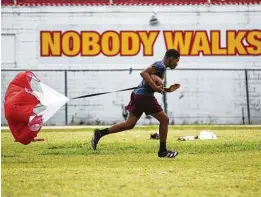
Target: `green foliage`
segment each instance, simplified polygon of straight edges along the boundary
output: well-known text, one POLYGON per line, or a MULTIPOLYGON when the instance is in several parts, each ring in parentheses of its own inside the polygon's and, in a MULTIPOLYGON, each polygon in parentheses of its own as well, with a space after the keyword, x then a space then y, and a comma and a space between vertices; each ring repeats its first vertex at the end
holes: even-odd
POLYGON ((38 137, 46 140, 42 142, 34 142, 26 146, 16 143, 9 132, 2 132, 2 196, 18 197, 33 197, 56 196, 60 197, 91 196, 104 196, 108 197, 123 196, 133 197, 140 196, 144 197, 179 196, 185 197, 206 196, 229 196, 233 197, 242 196, 261 196, 261 180, 260 176, 261 166, 261 127, 223 126, 205 126, 174 126, 169 128, 168 147, 179 151, 180 155, 175 159, 163 159, 157 157, 158 141, 149 139, 150 133, 156 132, 158 127, 138 127, 133 130, 104 137, 98 145, 98 151, 92 151, 89 142, 92 136, 92 129, 42 130, 38 137), (203 141, 199 140, 182 142, 176 141, 177 137, 188 135, 198 135, 201 129, 209 129, 217 135, 218 139, 213 141, 209 140, 203 141))

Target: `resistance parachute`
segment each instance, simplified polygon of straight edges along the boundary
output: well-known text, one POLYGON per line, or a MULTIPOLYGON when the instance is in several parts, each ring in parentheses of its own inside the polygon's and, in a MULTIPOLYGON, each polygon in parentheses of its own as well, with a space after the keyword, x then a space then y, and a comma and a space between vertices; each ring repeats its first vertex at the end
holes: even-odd
POLYGON ((12 134, 15 140, 25 145, 30 144, 35 138, 45 122, 53 116, 65 103, 69 101, 69 98, 68 98, 54 90, 40 81, 31 71, 25 71, 17 74, 17 75, 10 83, 6 92, 4 102, 5 116, 12 134))

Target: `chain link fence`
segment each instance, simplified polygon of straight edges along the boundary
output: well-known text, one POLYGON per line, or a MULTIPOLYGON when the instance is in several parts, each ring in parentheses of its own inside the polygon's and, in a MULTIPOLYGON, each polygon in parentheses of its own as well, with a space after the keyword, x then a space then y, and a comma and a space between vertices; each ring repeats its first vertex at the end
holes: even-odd
MULTIPOLYGON (((174 71, 167 72, 165 83, 168 86, 174 83, 180 83, 181 87, 177 92, 162 95, 157 93, 155 95, 161 105, 170 118, 170 124, 261 124, 261 112, 260 108, 261 90, 261 69, 177 69, 174 71)), ((80 69, 76 70, 32 70, 41 81, 61 93, 71 98, 83 95, 128 88, 136 86, 140 83, 141 79, 140 74, 141 69, 95 70, 87 70, 80 69)), ((126 119, 127 113, 123 107, 129 103, 130 91, 126 91, 75 100, 71 100, 48 121, 46 125, 88 125, 93 124, 98 125, 113 124, 119 121, 126 119)), ((2 100, 1 117, 1 125, 6 125, 7 123, 4 117, 4 96, 8 85, 18 72, 24 70, 10 69, 2 69, 1 76, 1 96, 2 100)), ((137 124, 153 124, 158 122, 145 114, 137 124)))

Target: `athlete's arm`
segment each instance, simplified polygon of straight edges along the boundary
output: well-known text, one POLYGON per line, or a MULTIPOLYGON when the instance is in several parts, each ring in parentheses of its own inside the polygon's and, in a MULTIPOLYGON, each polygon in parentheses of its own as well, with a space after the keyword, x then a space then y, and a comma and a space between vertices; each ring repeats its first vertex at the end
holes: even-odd
POLYGON ((156 92, 162 93, 164 91, 162 86, 157 86, 152 79, 150 75, 153 74, 157 73, 156 72, 156 70, 154 66, 149 66, 140 73, 141 76, 150 87, 156 92))

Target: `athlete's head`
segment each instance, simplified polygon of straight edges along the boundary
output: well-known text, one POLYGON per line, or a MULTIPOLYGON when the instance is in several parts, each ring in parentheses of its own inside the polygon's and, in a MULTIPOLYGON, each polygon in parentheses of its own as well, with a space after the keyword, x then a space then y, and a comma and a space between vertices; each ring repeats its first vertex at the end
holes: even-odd
POLYGON ((164 64, 168 67, 172 69, 175 69, 177 67, 180 57, 180 55, 178 51, 174 49, 170 49, 166 51, 164 58, 164 64))

